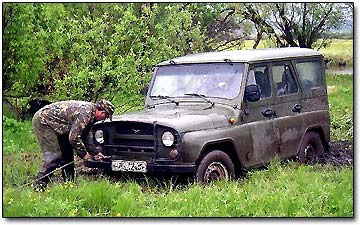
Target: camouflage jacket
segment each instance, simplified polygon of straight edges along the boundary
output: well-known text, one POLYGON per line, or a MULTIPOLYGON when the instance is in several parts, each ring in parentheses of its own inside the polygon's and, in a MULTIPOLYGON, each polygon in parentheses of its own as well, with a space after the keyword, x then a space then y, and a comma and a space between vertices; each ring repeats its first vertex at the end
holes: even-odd
POLYGON ((94 118, 95 114, 96 104, 90 102, 70 100, 71 101, 67 101, 57 102, 46 106, 41 109, 40 122, 45 125, 50 126, 54 131, 60 135, 69 133, 69 141, 74 148, 77 154, 82 158, 84 157, 87 151, 83 140, 88 140, 89 133, 94 122, 94 118))

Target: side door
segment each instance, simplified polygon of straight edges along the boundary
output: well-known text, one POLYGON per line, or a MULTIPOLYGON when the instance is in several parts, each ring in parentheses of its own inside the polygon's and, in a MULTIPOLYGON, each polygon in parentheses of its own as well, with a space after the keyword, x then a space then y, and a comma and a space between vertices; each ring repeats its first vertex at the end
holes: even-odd
POLYGON ((247 76, 247 81, 246 86, 250 84, 258 84, 260 88, 260 99, 255 102, 251 102, 244 99, 244 114, 243 118, 244 122, 244 126, 248 126, 250 132, 252 147, 246 150, 246 157, 248 165, 256 165, 265 163, 271 160, 275 155, 277 147, 279 144, 279 135, 274 128, 273 117, 273 113, 274 97, 271 88, 271 80, 269 70, 269 66, 266 64, 256 64, 254 65, 250 65, 247 76))
POLYGON ((271 71, 274 87, 273 85, 275 99, 275 103, 273 107, 274 113, 274 128, 280 135, 280 144, 278 150, 278 154, 283 158, 287 158, 296 154, 298 145, 301 140, 302 134, 302 119, 301 114, 303 107, 301 104, 301 91, 299 87, 299 83, 295 75, 294 69, 290 61, 281 61, 279 62, 273 62, 271 66, 271 71))

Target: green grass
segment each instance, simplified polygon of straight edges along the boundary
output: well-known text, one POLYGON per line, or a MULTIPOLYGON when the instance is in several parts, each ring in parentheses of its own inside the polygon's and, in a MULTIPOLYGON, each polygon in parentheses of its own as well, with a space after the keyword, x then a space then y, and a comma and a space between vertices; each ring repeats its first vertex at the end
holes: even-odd
POLYGON ((329 108, 331 119, 331 140, 353 140, 353 94, 354 96, 353 87, 353 75, 327 75, 328 96, 329 102, 329 108))
POLYGON ((19 189, 13 187, 5 189, 3 203, 3 217, 70 217, 74 216, 79 217, 353 217, 353 172, 351 168, 344 168, 336 169, 326 166, 303 166, 293 162, 282 166, 278 161, 274 161, 267 170, 255 170, 242 180, 227 182, 223 181, 204 186, 197 184, 192 184, 187 186, 175 187, 168 181, 163 181, 165 187, 158 189, 155 182, 146 185, 140 184, 132 180, 125 182, 111 181, 105 178, 91 181, 79 177, 77 183, 54 184, 44 193, 33 192, 30 187, 19 189))

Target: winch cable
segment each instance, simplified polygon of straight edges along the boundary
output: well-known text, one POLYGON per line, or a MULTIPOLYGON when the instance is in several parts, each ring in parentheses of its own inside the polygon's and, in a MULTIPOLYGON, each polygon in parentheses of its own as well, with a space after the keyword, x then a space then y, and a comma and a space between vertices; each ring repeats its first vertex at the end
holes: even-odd
POLYGON ((63 168, 78 161, 82 160, 83 159, 78 159, 73 161, 72 161, 60 167, 59 167, 52 171, 39 178, 38 178, 33 181, 27 183, 21 186, 18 187, 21 188, 22 188, 40 180, 56 172, 57 171, 58 171, 63 168))

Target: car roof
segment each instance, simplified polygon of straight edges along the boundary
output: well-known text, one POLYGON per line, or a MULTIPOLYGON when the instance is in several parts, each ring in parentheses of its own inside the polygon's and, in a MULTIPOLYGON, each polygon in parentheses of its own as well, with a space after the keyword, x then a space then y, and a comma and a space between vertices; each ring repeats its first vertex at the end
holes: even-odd
POLYGON ((212 62, 251 62, 267 60, 276 59, 288 58, 301 57, 318 56, 322 56, 322 54, 312 49, 295 47, 287 47, 285 48, 274 48, 260 49, 244 50, 224 51, 212 52, 208 52, 186 55, 186 56, 174 58, 170 60, 164 61, 158 64, 158 66, 173 64, 203 63, 212 62))

